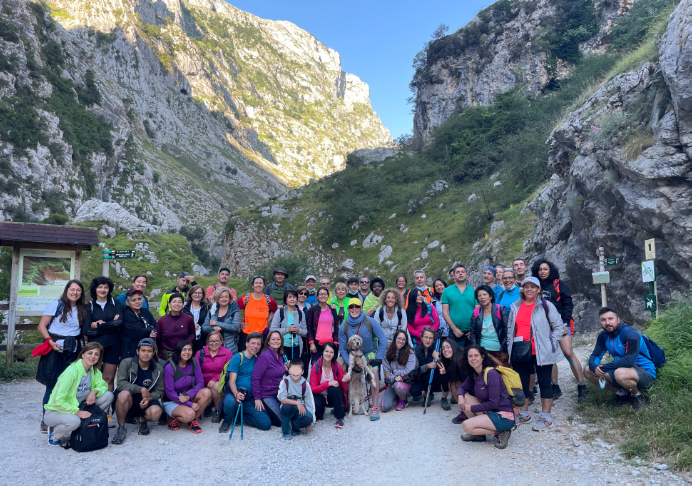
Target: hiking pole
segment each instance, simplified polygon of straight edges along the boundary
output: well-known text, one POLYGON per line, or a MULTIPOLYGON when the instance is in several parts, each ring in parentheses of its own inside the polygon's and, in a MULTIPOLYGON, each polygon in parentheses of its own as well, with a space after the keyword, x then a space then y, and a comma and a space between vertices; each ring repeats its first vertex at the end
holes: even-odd
POLYGON ((294 358, 294 349, 295 333, 291 333, 292 338, 291 343, 291 360, 295 359, 294 358))
MULTIPOLYGON (((238 415, 242 410, 242 402, 240 402, 239 406, 237 409, 234 420, 230 435, 229 436, 229 442, 232 438, 232 437, 236 424, 238 416, 238 415)), ((242 435, 242 413, 241 415, 241 437, 242 435)))
MULTIPOLYGON (((430 371, 430 377, 424 404, 424 415, 427 411, 427 405, 429 401, 429 397, 431 392, 431 388, 434 375, 435 367, 430 371)), ((440 337, 438 331, 436 341, 435 352, 439 352, 440 342, 440 337)), ((433 363, 437 363, 437 359, 433 359, 433 363)))
POLYGON ((240 407, 241 425, 241 440, 243 440, 244 431, 243 426, 243 402, 241 402, 240 407))

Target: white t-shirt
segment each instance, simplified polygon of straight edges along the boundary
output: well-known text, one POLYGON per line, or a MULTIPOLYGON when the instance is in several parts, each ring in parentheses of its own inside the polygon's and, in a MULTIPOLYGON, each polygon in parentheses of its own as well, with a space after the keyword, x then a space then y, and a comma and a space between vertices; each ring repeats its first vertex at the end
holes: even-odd
POLYGON ((193 316, 195 324, 196 322, 197 324, 199 320, 200 310, 201 312, 201 307, 199 307, 195 309, 194 307, 190 306, 190 310, 193 316))
MULTIPOLYGON (((67 316, 66 322, 60 322, 61 315, 54 317, 49 326, 49 331, 50 333, 62 336, 79 336, 81 329, 81 325, 78 319, 77 307, 72 307, 67 316)), ((57 300, 47 305, 43 315, 54 316, 58 306, 58 300, 57 300)))
POLYGON ((102 309, 105 309, 105 305, 109 302, 107 301, 101 302, 97 300, 93 301, 92 301, 99 305, 102 309))

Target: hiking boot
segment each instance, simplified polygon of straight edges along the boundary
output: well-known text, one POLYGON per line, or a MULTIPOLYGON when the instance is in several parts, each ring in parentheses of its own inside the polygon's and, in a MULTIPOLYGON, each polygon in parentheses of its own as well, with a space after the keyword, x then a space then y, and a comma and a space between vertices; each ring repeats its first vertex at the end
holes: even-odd
POLYGON ((402 411, 404 410, 406 405, 405 404, 405 400, 399 400, 396 409, 398 411, 402 411))
MULTIPOLYGON (((431 392, 426 398, 427 402, 427 406, 430 406, 431 402, 434 401, 434 394, 431 392)), ((425 403, 424 404, 425 406, 425 403)))
MULTIPOLYGON (((137 423, 135 418, 133 417, 129 417, 129 416, 125 418, 125 423, 128 424, 136 425, 137 423)), ((165 422, 163 424, 159 423, 161 425, 167 425, 167 421, 163 421, 165 422)))
POLYGON ((509 431, 504 431, 500 433, 497 437, 497 442, 494 446, 498 449, 504 449, 508 446, 508 441, 511 435, 511 430, 507 430, 509 431))
POLYGON ((442 409, 446 411, 450 411, 451 409, 448 399, 443 397, 441 400, 440 404, 442 409))
POLYGON ((631 404, 633 409, 636 410, 640 410, 646 407, 646 403, 644 395, 640 393, 640 394, 631 398, 631 404))
POLYGON ((370 410, 370 420, 372 421, 376 421, 380 419, 379 411, 378 407, 373 406, 370 410))
POLYGON ((535 431, 542 431, 547 429, 551 427, 552 425, 552 421, 548 421, 545 417, 541 416, 540 416, 535 424, 533 425, 532 430, 535 431))
POLYGON ((112 444, 117 445, 122 445, 125 440, 127 433, 126 427, 125 426, 121 426, 117 428, 116 435, 115 435, 111 442, 112 444))
POLYGON ((47 434, 48 432, 48 428, 44 421, 42 419, 40 426, 40 432, 44 434, 47 434))
POLYGON ((303 434, 303 432, 299 429, 297 429, 293 428, 291 434, 293 436, 298 436, 303 434))
POLYGON ((578 385, 578 389, 577 390, 578 394, 577 398, 579 403, 580 402, 585 398, 588 393, 588 391, 585 384, 581 385, 578 385))
POLYGON ((195 434, 198 434, 202 432, 202 430, 197 420, 196 419, 191 422, 190 422, 188 426, 188 430, 189 430, 195 434))
POLYGON ((623 406, 631 403, 632 397, 629 393, 626 395, 620 395, 616 394, 615 399, 614 408, 619 408, 623 407, 623 406))
POLYGON ((223 421, 219 427, 219 433, 225 433, 229 431, 231 427, 231 425, 229 422, 223 421))
POLYGON ((531 413, 530 411, 528 416, 524 416, 520 413, 517 412, 515 415, 515 424, 517 425, 526 424, 530 423, 532 419, 531 413))
POLYGON ((557 384, 552 384, 553 398, 554 401, 562 396, 562 392, 559 385, 557 384))
POLYGON ((417 402, 417 401, 421 401, 423 399, 422 394, 421 396, 415 397, 412 398, 412 401, 417 402))
POLYGON ((117 424, 113 419, 110 414, 107 414, 108 428, 114 428, 118 425, 117 424))
POLYGON ((538 395, 539 393, 537 382, 536 384, 535 382, 532 392, 534 395, 538 395))
POLYGON ((456 417, 452 419, 452 423, 455 424, 459 424, 464 423, 462 422, 468 419, 468 418, 462 410, 456 417))
POLYGON ((49 446, 57 447, 61 446, 61 442, 59 440, 55 440, 54 438, 54 434, 53 427, 49 427, 51 428, 47 431, 48 435, 48 442, 49 446))
POLYGON ((336 422, 335 427, 339 429, 343 428, 344 426, 344 420, 342 419, 337 419, 336 422))
POLYGON ((144 417, 140 417, 138 420, 138 435, 142 435, 146 436, 149 435, 150 431, 149 430, 147 421, 144 417))
POLYGON ((180 426, 180 424, 178 420, 174 418, 172 418, 169 423, 168 426, 171 431, 175 431, 179 430, 180 426))
POLYGON ((289 434, 283 434, 283 439, 288 440, 292 440, 293 437, 291 433, 287 433, 289 434))
POLYGON ((457 400, 456 397, 452 396, 451 395, 450 402, 452 404, 457 404, 457 400))
POLYGON ((214 410, 211 416, 211 422, 214 423, 219 423, 219 414, 218 410, 214 410))
POLYGON ((461 434, 461 437, 462 441, 467 442, 484 442, 487 440, 485 435, 474 435, 463 433, 465 434, 461 434))
POLYGON ((208 418, 212 416, 212 412, 213 406, 211 405, 207 407, 206 407, 203 414, 204 418, 208 418))
POLYGON ((168 425, 168 415, 164 412, 163 412, 160 417, 157 423, 159 425, 168 425))

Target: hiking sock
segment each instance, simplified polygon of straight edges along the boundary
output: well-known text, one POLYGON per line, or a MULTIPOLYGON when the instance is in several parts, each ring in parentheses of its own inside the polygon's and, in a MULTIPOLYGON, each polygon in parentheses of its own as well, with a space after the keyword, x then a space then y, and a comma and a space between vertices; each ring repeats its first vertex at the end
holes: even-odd
POLYGON ((634 397, 637 397, 641 395, 641 392, 639 392, 635 395, 631 395, 634 397))
POLYGON ((551 383, 553 386, 557 386, 559 384, 557 382, 553 382, 551 383))
POLYGON ((519 410, 519 412, 523 417, 527 417, 531 414, 530 413, 529 411, 519 410))
POLYGON ((551 414, 549 413, 541 412, 541 416, 545 418, 546 421, 551 422, 552 422, 551 418, 551 414))
POLYGON ((629 391, 622 389, 621 389, 616 392, 616 395, 621 396, 625 396, 630 395, 629 391))
POLYGON ((583 380, 582 382, 578 382, 578 386, 583 386, 584 384, 583 380))

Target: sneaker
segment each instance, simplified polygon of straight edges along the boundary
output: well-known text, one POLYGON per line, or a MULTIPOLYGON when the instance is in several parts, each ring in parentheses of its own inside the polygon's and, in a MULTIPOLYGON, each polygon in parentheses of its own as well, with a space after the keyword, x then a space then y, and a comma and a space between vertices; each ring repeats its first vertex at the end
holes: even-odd
POLYGON ((118 425, 117 424, 113 419, 110 414, 107 414, 108 426, 108 428, 114 428, 118 425))
POLYGON ((467 434, 463 433, 465 434, 461 434, 461 437, 462 441, 467 442, 484 442, 487 440, 485 435, 475 435, 467 434))
POLYGON ((219 433, 225 433, 229 431, 231 427, 231 425, 229 422, 223 421, 219 427, 219 433))
POLYGON ((125 426, 122 426, 117 428, 116 434, 112 440, 111 443, 115 445, 120 445, 124 442, 126 437, 127 431, 125 426))
MULTIPOLYGON (((157 425, 168 425, 168 416, 165 412, 163 413, 162 413, 157 423, 159 424, 157 425)), ((135 421, 131 422, 134 423, 134 422, 135 421)))
POLYGON ((559 385, 557 384, 552 384, 553 396, 553 400, 555 400, 561 397, 562 396, 562 392, 559 385))
POLYGON ((623 407, 623 406, 631 403, 632 397, 630 394, 624 395, 620 395, 616 394, 615 399, 614 407, 617 408, 623 407))
POLYGON ((48 442, 49 446, 57 447, 61 446, 61 444, 59 440, 54 440, 54 436, 53 427, 51 427, 47 430, 48 436, 48 442))
POLYGON ((401 411, 404 410, 405 406, 405 400, 399 400, 396 409, 397 411, 401 411))
POLYGON ((517 412, 515 415, 515 423, 516 425, 527 424, 531 422, 532 418, 531 412, 530 411, 528 416, 525 416, 517 412))
POLYGON ((545 417, 541 416, 540 416, 535 424, 533 425, 532 430, 535 431, 542 431, 547 429, 551 427, 552 425, 552 421, 548 421, 545 417))
POLYGON ((588 391, 586 386, 585 384, 583 385, 578 385, 578 391, 577 389, 578 395, 578 402, 580 402, 585 398, 588 393, 588 391))
POLYGON ((441 400, 440 404, 442 409, 446 411, 450 411, 451 409, 448 399, 443 397, 441 400))
POLYGON ((211 416, 211 422, 214 423, 218 423, 220 422, 219 418, 219 414, 218 410, 214 410, 211 416))
POLYGON ((417 401, 421 401, 423 399, 422 394, 421 396, 415 397, 412 398, 412 401, 417 402, 417 401))
POLYGON ((640 410, 646 407, 646 403, 644 395, 640 393, 639 395, 631 397, 631 404, 633 409, 636 410, 640 410))
POLYGON ((459 424, 464 423, 462 422, 468 419, 468 418, 463 411, 460 413, 454 418, 452 419, 452 423, 455 424, 459 424))
POLYGON ((150 433, 146 419, 144 417, 140 417, 138 421, 138 435, 142 435, 146 436, 150 433))
POLYGON ((370 411, 370 420, 372 421, 376 421, 380 419, 379 411, 378 407, 373 406, 370 411))
POLYGON ((457 404, 457 400, 453 395, 450 399, 450 403, 453 404, 457 404))
POLYGON ((293 437, 291 433, 287 433, 289 434, 283 434, 283 439, 288 440, 292 440, 293 437))
POLYGON ((202 432, 202 430, 197 420, 194 420, 189 424, 188 429, 189 430, 195 434, 198 434, 202 432))
POLYGON ((212 413, 213 406, 211 405, 206 408, 205 409, 203 414, 204 418, 208 418, 211 417, 213 412, 212 413))
POLYGON ((174 418, 172 418, 169 423, 168 426, 171 431, 175 431, 179 430, 180 426, 180 424, 178 420, 174 418))
POLYGON ((532 391, 534 395, 538 395, 539 392, 537 383, 535 383, 532 391))
POLYGON ((44 434, 47 434, 48 432, 48 428, 44 421, 42 419, 40 426, 40 432, 44 434))
POLYGON ((508 446, 508 441, 511 435, 511 430, 507 430, 509 431, 504 431, 500 433, 497 437, 497 442, 494 446, 498 449, 504 449, 508 446))
POLYGON ((339 429, 343 428, 344 426, 344 420, 342 419, 337 419, 336 422, 335 427, 339 429))

